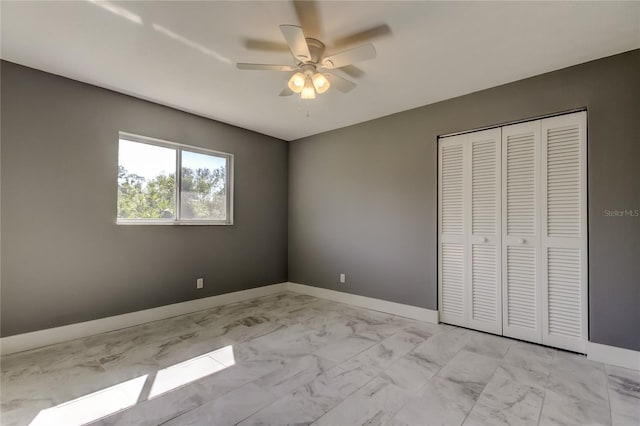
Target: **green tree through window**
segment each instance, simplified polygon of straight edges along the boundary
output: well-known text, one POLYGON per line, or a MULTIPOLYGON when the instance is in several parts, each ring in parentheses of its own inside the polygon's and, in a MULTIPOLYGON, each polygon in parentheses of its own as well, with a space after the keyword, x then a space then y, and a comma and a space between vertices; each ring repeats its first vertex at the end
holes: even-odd
POLYGON ((133 173, 129 173, 123 166, 119 166, 118 193, 118 218, 148 219, 153 218, 171 218, 175 217, 175 175, 169 175, 161 174, 148 181, 142 176, 133 173))
POLYGON ((184 149, 178 144, 175 148, 170 145, 134 141, 120 138, 118 188, 118 219, 122 223, 140 223, 138 221, 154 221, 164 222, 173 220, 184 221, 206 221, 230 223, 229 212, 228 169, 231 159, 227 154, 210 153, 184 149), (178 180, 175 172, 176 166, 180 167, 178 180), (179 204, 176 199, 176 193, 179 197, 179 204))
POLYGON ((186 219, 202 219, 219 218, 224 219, 226 212, 226 186, 225 188, 226 175, 225 168, 221 167, 215 170, 199 168, 195 170, 184 166, 182 169, 181 193, 182 197, 181 201, 182 217, 186 219))

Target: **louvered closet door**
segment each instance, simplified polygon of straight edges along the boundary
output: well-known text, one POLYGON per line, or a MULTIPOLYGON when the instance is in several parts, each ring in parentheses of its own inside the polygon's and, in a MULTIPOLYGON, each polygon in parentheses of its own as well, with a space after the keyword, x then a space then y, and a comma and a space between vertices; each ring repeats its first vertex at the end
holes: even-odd
POLYGON ((465 285, 467 271, 465 267, 465 243, 466 239, 465 208, 465 183, 467 178, 465 170, 465 145, 466 135, 461 135, 440 139, 439 144, 439 244, 439 294, 440 320, 451 324, 466 326, 466 292, 465 285))
POLYGON ((466 201, 471 206, 466 210, 471 217, 467 243, 468 250, 467 265, 469 282, 467 296, 467 307, 468 327, 497 334, 502 334, 502 325, 500 251, 501 229, 500 225, 501 165, 501 128, 467 134, 467 153, 470 158, 470 190, 466 201))
POLYGON ((542 120, 542 248, 542 271, 543 329, 542 340, 544 344, 574 351, 585 352, 584 342, 587 338, 587 253, 586 200, 586 111, 542 120))
POLYGON ((502 281, 503 335, 540 343, 542 339, 541 328, 541 294, 538 274, 540 261, 539 238, 539 212, 540 128, 540 121, 536 121, 502 127, 502 185, 503 189, 502 208, 502 281))

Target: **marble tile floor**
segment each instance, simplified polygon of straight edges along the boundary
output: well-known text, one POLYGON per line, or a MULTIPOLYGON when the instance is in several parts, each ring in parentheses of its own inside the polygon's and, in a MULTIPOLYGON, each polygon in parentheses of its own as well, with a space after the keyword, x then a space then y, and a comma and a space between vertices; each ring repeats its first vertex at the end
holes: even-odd
POLYGON ((598 425, 640 425, 640 372, 589 361, 582 356, 461 328, 429 324, 293 293, 269 296, 3 357, 0 361, 1 377, 1 425, 61 425, 82 424, 105 425, 283 425, 287 424, 342 425, 598 425))

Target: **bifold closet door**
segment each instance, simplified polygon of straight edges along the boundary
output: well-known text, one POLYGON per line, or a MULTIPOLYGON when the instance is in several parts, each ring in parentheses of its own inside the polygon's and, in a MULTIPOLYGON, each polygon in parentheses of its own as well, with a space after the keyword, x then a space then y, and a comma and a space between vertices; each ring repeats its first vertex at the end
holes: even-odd
POLYGON ((502 330, 500 271, 500 155, 501 132, 499 128, 440 139, 439 195, 440 218, 439 279, 441 320, 448 323, 500 334, 502 330))
POLYGON ((502 185, 503 189, 502 206, 502 287, 503 335, 540 343, 542 342, 541 300, 540 277, 539 219, 540 213, 538 202, 540 195, 540 120, 502 127, 502 185))
POLYGON ((500 211, 501 177, 501 129, 497 128, 468 134, 466 143, 468 159, 466 170, 469 171, 467 203, 468 230, 467 251, 468 288, 467 297, 468 327, 497 334, 502 334, 500 246, 501 242, 500 211))
POLYGON ((465 148, 466 134, 442 139, 439 142, 439 242, 439 295, 440 317, 441 321, 456 325, 466 326, 466 302, 467 292, 465 283, 467 271, 465 257, 466 234, 465 201, 465 184, 467 177, 465 171, 465 148))
POLYGON ((584 353, 587 336, 587 276, 586 145, 586 111, 542 120, 542 239, 541 243, 542 261, 541 271, 543 310, 542 315, 543 323, 542 342, 547 345, 584 353))
POLYGON ((453 324, 584 353, 587 339, 587 263, 586 112, 576 113, 443 138, 439 142, 439 298, 441 321, 453 324))

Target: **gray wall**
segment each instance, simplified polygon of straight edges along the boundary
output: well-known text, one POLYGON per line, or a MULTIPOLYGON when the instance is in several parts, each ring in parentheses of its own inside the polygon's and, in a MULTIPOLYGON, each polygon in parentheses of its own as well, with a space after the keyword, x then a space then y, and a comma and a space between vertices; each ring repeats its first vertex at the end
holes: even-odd
POLYGON ((437 310, 437 136, 582 107, 588 107, 589 262, 590 339, 599 343, 640 350, 640 217, 606 217, 603 210, 640 209, 640 51, 636 50, 393 115, 361 124, 291 142, 289 154, 289 281, 333 289, 437 310), (347 273, 347 285, 338 284, 338 273, 347 273))
POLYGON ((1 71, 2 153, 2 249, 1 335, 5 336, 139 310, 283 281, 287 281, 287 142, 85 84, 2 61, 1 71), (115 226, 118 135, 120 130, 228 152, 235 155, 235 226, 115 226), (205 277, 205 289, 195 290, 195 279, 205 277))

